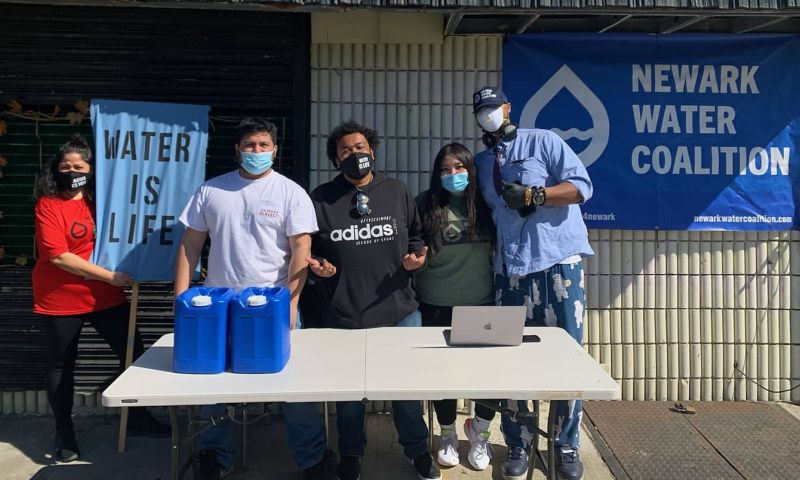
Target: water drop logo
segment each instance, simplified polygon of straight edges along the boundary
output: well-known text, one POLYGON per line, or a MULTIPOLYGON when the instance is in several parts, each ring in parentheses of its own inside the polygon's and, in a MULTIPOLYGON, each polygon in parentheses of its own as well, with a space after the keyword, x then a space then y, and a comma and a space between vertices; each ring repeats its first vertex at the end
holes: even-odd
POLYGON ((572 138, 576 138, 580 140, 591 140, 582 152, 576 152, 583 162, 584 166, 588 167, 598 159, 608 144, 610 127, 608 114, 601 101, 589 88, 567 65, 563 65, 527 102, 520 117, 520 126, 528 128, 535 127, 538 116, 546 105, 564 88, 571 93, 590 115, 593 126, 583 131, 576 128, 571 128, 565 131, 554 127, 552 131, 566 141, 572 138))

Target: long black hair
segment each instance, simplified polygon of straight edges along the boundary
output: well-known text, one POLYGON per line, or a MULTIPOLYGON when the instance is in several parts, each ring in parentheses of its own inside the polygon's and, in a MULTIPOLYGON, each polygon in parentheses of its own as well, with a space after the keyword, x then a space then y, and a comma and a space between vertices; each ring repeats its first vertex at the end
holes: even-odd
POLYGON ((429 189, 423 198, 421 212, 424 233, 433 256, 442 246, 442 237, 448 222, 448 213, 447 209, 452 194, 442 187, 441 178, 441 166, 446 156, 451 155, 464 165, 468 174, 469 182, 464 192, 465 205, 467 216, 467 231, 470 241, 488 241, 494 244, 496 234, 491 217, 491 211, 478 190, 477 181, 477 170, 473 155, 466 147, 458 143, 451 143, 442 147, 437 154, 434 161, 431 173, 429 189))
POLYGON ((94 165, 92 152, 88 143, 81 135, 76 133, 65 143, 60 146, 58 150, 52 158, 48 167, 41 172, 37 185, 36 192, 36 198, 56 195, 63 192, 58 188, 56 180, 59 170, 59 165, 66 155, 72 153, 76 153, 80 155, 85 162, 89 164, 91 169, 87 184, 84 188, 84 195, 88 202, 93 204, 95 187, 94 178, 94 165))

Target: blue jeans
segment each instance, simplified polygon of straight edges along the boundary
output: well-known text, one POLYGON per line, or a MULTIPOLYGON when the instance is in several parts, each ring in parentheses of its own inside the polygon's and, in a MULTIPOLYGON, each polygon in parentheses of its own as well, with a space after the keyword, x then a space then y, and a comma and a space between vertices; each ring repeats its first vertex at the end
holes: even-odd
MULTIPOLYGON (((294 451, 295 461, 300 469, 304 469, 314 465, 322 459, 326 447, 325 442, 324 427, 321 421, 317 424, 308 420, 319 416, 314 403, 285 403, 282 407, 286 426, 289 446, 294 451)), ((233 469, 236 451, 233 446, 233 423, 227 418, 205 431, 199 438, 199 450, 207 449, 215 451, 217 456, 217 461, 224 470, 233 469)), ((225 416, 227 405, 223 404, 201 406, 197 417, 208 418, 212 416, 225 416)), ((295 328, 302 328, 302 319, 298 310, 295 328)))
MULTIPOLYGON (((582 344, 585 309, 584 278, 581 262, 574 264, 558 264, 543 271, 533 273, 523 277, 509 277, 505 275, 495 275, 496 300, 498 305, 523 305, 528 307, 526 325, 563 328, 578 344, 582 344)), ((577 400, 551 402, 551 408, 556 408, 556 446, 564 446, 579 447, 579 438, 582 415, 582 402, 577 400)), ((532 436, 528 428, 504 415, 501 424, 507 447, 528 447, 532 436)), ((516 406, 520 411, 529 411, 527 402, 519 401, 516 406)), ((509 407, 514 409, 513 401, 509 401, 509 407)))
MULTIPOLYGON (((398 441, 403 446, 406 457, 413 459, 427 452, 428 428, 424 421, 421 401, 393 401, 393 419, 398 435, 398 441)), ((361 402, 337 402, 337 426, 339 433, 339 454, 345 456, 363 456, 366 442, 366 435, 364 429, 365 405, 361 402)), ((415 311, 396 324, 395 327, 416 327, 421 326, 421 315, 419 311, 415 311)))

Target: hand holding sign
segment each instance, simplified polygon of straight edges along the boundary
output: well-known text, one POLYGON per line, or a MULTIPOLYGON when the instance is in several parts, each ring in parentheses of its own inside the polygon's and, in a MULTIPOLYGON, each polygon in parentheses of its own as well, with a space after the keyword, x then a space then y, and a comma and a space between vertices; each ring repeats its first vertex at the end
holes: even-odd
POLYGON ((131 285, 134 283, 134 279, 127 273, 123 272, 112 272, 111 281, 110 279, 109 283, 115 286, 120 287, 131 285))

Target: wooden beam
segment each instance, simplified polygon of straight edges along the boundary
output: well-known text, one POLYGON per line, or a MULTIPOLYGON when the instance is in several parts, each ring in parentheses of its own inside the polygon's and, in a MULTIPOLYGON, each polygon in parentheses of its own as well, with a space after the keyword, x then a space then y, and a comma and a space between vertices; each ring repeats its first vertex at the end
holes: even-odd
POLYGON ((768 27, 782 22, 789 19, 789 16, 780 16, 768 20, 762 19, 754 19, 747 21, 742 22, 742 25, 735 29, 732 33, 741 34, 746 33, 768 27))
POLYGON ((524 33, 534 22, 540 18, 541 14, 535 14, 533 15, 527 15, 520 17, 517 23, 514 28, 514 33, 519 34, 524 33))
POLYGON ((664 23, 664 28, 661 29, 659 33, 664 34, 670 34, 676 32, 710 17, 709 15, 700 15, 695 17, 684 18, 676 23, 672 23, 672 21, 668 20, 664 23))
POLYGON ((628 20, 634 16, 633 14, 629 14, 620 18, 599 30, 598 33, 604 33, 614 28, 615 28, 628 20))
POLYGON ((453 35, 456 31, 459 24, 463 18, 464 14, 462 13, 453 13, 448 15, 444 35, 445 37, 453 35))

